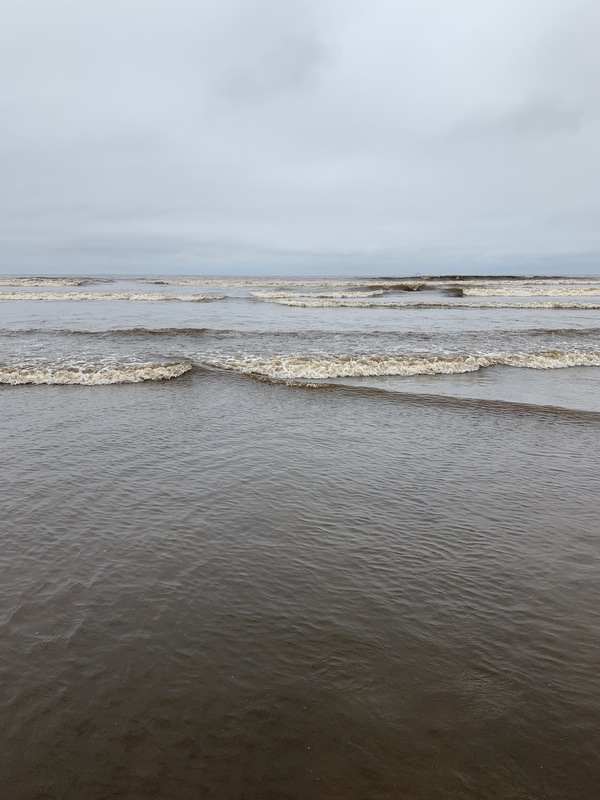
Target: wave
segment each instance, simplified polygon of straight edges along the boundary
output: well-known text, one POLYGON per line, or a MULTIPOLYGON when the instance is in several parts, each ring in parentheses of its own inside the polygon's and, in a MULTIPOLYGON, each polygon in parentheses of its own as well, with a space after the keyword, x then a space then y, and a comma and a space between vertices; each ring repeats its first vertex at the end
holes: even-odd
POLYGON ((266 302, 294 307, 313 308, 367 308, 422 309, 435 308, 458 309, 569 309, 596 310, 600 309, 600 303, 558 302, 551 301, 519 303, 503 302, 479 302, 475 301, 463 302, 454 302, 441 300, 421 301, 404 300, 400 301, 386 301, 319 299, 313 299, 303 296, 299 298, 289 295, 285 297, 271 299, 262 298, 266 302))
POLYGON ((100 330, 53 329, 49 330, 36 328, 23 331, 19 333, 68 335, 79 336, 105 337, 118 336, 201 336, 210 333, 217 334, 229 334, 234 332, 223 329, 213 329, 201 327, 179 327, 147 328, 139 325, 140 327, 100 330))
POLYGON ((164 278, 162 279, 141 279, 141 283, 160 285, 207 286, 230 287, 277 287, 300 288, 350 288, 370 290, 381 289, 394 289, 406 291, 418 291, 425 288, 428 284, 423 281, 392 279, 328 279, 310 280, 276 279, 271 278, 263 280, 257 279, 202 279, 198 278, 188 279, 164 278))
POLYGON ((492 331, 464 330, 459 333, 449 332, 362 330, 333 331, 325 329, 279 330, 242 329, 178 326, 153 327, 136 326, 92 329, 83 328, 31 327, 0 328, 0 341, 36 338, 39 346, 52 347, 51 341, 79 338, 106 342, 135 339, 139 342, 164 339, 170 345, 175 341, 187 348, 194 342, 206 342, 206 348, 217 342, 238 342, 237 352, 253 352, 252 340, 264 355, 268 352, 299 352, 295 343, 300 341, 303 353, 330 354, 348 352, 378 352, 423 355, 425 351, 449 353, 523 350, 529 352, 540 347, 591 350, 599 346, 600 327, 561 327, 498 329, 492 331), (540 339, 546 340, 542 345, 540 339))
MULTIPOLYGON (((542 275, 524 276, 496 275, 464 276, 451 275, 444 276, 420 276, 419 280, 425 281, 429 285, 433 284, 470 285, 492 286, 497 285, 505 285, 509 286, 520 285, 538 285, 555 284, 559 285, 600 283, 600 275, 574 276, 566 277, 542 275)), ((391 280, 391 278, 377 278, 374 280, 391 280)))
POLYGON ((18 278, 0 278, 0 286, 20 286, 31 287, 54 286, 80 286, 86 284, 88 281, 82 278, 64 278, 20 277, 18 278))
POLYGON ((506 333, 513 334, 511 333, 526 335, 533 337, 536 336, 558 335, 563 336, 573 335, 590 336, 596 336, 600 334, 600 327, 572 327, 564 328, 537 328, 509 331, 506 333))
MULTIPOLYGON (((247 335, 282 336, 287 334, 278 332, 246 331, 239 331, 228 329, 216 329, 201 327, 174 327, 150 328, 139 326, 130 328, 120 328, 93 330, 85 329, 57 328, 46 328, 34 327, 30 328, 0 329, 0 337, 17 338, 24 336, 54 336, 58 337, 71 336, 109 338, 113 336, 137 336, 141 337, 166 336, 175 336, 198 337, 206 335, 212 335, 216 337, 247 336, 247 335)), ((311 331, 294 334, 302 338, 311 331)))
POLYGON ((369 277, 308 279, 264 278, 204 278, 200 277, 182 278, 165 276, 161 278, 143 278, 138 281, 145 284, 162 285, 241 287, 339 288, 376 289, 393 289, 401 291, 418 291, 430 288, 442 288, 456 286, 478 286, 482 287, 501 286, 513 287, 518 286, 560 285, 597 283, 600 279, 598 276, 563 278, 508 276, 450 276, 446 278, 442 276, 398 277, 369 277))
POLYGON ((193 368, 192 362, 187 361, 167 364, 146 363, 142 364, 109 364, 93 366, 62 365, 53 367, 17 365, 0 366, 0 384, 19 385, 99 385, 133 383, 148 381, 168 380, 179 377, 193 368))
MULTIPOLYGON (((349 279, 339 280, 328 279, 307 281, 283 279, 224 279, 198 278, 186 279, 165 278, 161 279, 142 279, 142 283, 161 285, 206 286, 235 287, 278 287, 282 286, 295 287, 360 287, 365 285, 366 281, 349 279)), ((378 282, 379 286, 385 282, 378 282)))
POLYGON ((385 290, 381 289, 374 289, 366 291, 357 290, 344 292, 345 291, 312 291, 308 294, 298 293, 291 294, 288 292, 270 291, 266 290, 262 291, 252 292, 251 296, 259 300, 284 299, 290 298, 307 299, 315 298, 322 299, 343 299, 376 297, 383 296, 385 290))
MULTIPOLYGON (((29 328, 0 328, 0 337, 17 338, 24 336, 63 336, 102 337, 137 336, 141 337, 176 336, 190 337, 211 336, 218 338, 239 337, 243 339, 260 337, 265 339, 280 338, 298 338, 304 340, 333 335, 331 331, 318 329, 304 329, 300 331, 245 329, 212 328, 204 327, 170 327, 150 328, 142 326, 128 328, 112 328, 95 330, 85 329, 33 327, 29 328)), ((341 333, 335 333, 336 338, 343 336, 375 336, 380 335, 380 331, 345 331, 341 333)), ((429 334, 406 332, 401 335, 407 337, 429 338, 429 334)))
POLYGON ((600 351, 589 352, 552 350, 538 353, 508 353, 421 357, 376 355, 328 357, 320 356, 289 356, 265 358, 257 357, 226 358, 209 362, 213 366, 255 376, 260 376, 276 380, 324 379, 358 377, 406 376, 466 373, 496 365, 535 369, 552 369, 587 366, 600 366, 600 351))
POLYGON ((133 292, 113 293, 65 292, 0 292, 0 301, 20 300, 63 301, 80 301, 99 300, 103 301, 116 300, 139 301, 160 301, 171 300, 191 302, 204 302, 221 300, 225 297, 216 295, 194 294, 180 295, 160 293, 137 293, 133 292))
MULTIPOLYGON (((245 287, 289 287, 326 288, 387 289, 402 291, 418 291, 429 288, 433 289, 457 286, 464 287, 478 287, 483 290, 497 286, 506 288, 550 286, 591 284, 600 281, 598 276, 563 278, 552 278, 540 276, 530 278, 490 276, 450 276, 446 278, 442 276, 400 277, 370 277, 306 279, 266 278, 204 278, 200 277, 182 278, 165 276, 161 278, 138 278, 137 282, 151 285, 245 287)), ((111 278, 95 276, 74 277, 24 276, 8 276, 0 278, 0 286, 41 287, 80 286, 91 283, 101 283, 114 282, 111 278)))
MULTIPOLYGON (((285 381, 285 386, 324 391, 330 391, 367 396, 384 396, 387 401, 456 409, 461 410, 504 412, 529 415, 533 413, 545 415, 556 416, 578 422, 600 422, 600 411, 580 409, 532 402, 463 397, 441 394, 401 391, 396 387, 390 389, 383 386, 344 384, 329 382, 310 383, 304 382, 285 381)), ((264 378, 259 379, 272 383, 283 383, 280 381, 271 381, 264 378)))
MULTIPOLYGON (((461 302, 441 300, 422 301, 410 300, 369 300, 381 296, 384 292, 377 290, 361 292, 329 292, 305 294, 294 294, 283 292, 256 292, 251 296, 261 301, 294 307, 317 308, 327 308, 342 307, 354 308, 423 309, 432 308, 491 309, 495 308, 514 309, 571 309, 594 310, 600 309, 600 303, 563 302, 552 301, 516 303, 510 302, 479 302, 475 301, 461 302)), ((117 292, 102 293, 96 292, 0 292, 0 301, 150 301, 212 302, 225 299, 224 295, 188 294, 117 292)))
POLYGON ((570 296, 577 296, 600 295, 600 287, 593 287, 587 286, 574 288, 572 287, 561 287, 557 285, 551 286, 538 286, 534 287, 530 286, 489 288, 475 287, 471 288, 467 287, 462 290, 463 296, 498 296, 502 297, 509 296, 547 296, 551 295, 570 296))

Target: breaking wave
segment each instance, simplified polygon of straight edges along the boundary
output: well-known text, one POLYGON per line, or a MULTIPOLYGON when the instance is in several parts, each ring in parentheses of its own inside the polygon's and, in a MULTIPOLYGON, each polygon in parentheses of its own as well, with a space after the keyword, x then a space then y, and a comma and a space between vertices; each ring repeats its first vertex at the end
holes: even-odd
POLYGON ((294 307, 315 308, 332 308, 336 307, 357 308, 371 308, 420 309, 435 308, 458 309, 572 309, 595 310, 600 309, 600 303, 558 302, 551 301, 516 303, 508 302, 479 302, 475 301, 461 302, 456 302, 440 300, 422 301, 403 300, 393 301, 380 301, 337 299, 312 299, 306 296, 298 297, 290 296, 272 299, 262 298, 267 302, 294 307))
POLYGON ((313 298, 322 299, 356 299, 382 296, 384 293, 384 289, 375 289, 366 291, 357 290, 353 291, 312 291, 308 294, 298 292, 293 294, 283 291, 271 291, 267 290, 254 292, 250 294, 255 298, 261 300, 288 299, 286 298, 305 299, 309 299, 313 298))
POLYGON ((167 364, 146 363, 142 364, 109 364, 94 366, 63 365, 50 367, 17 365, 0 366, 0 384, 19 385, 102 385, 167 380, 179 377, 194 368, 190 361, 167 364))
POLYGON ((55 286, 80 286, 86 284, 88 281, 82 278, 64 278, 20 277, 18 278, 0 278, 0 286, 19 286, 32 287, 55 286))
POLYGON ((370 290, 375 289, 395 289, 409 291, 417 291, 430 285, 422 281, 395 279, 323 279, 317 280, 271 279, 215 279, 207 278, 179 279, 165 278, 163 279, 142 279, 141 283, 160 285, 207 286, 230 287, 257 287, 320 288, 350 288, 370 290))
POLYGON ((200 277, 184 278, 165 277, 140 279, 140 283, 159 285, 240 287, 322 288, 393 289, 404 291, 418 291, 429 288, 440 288, 458 286, 486 288, 496 286, 501 287, 552 285, 575 285, 595 283, 600 279, 596 276, 565 278, 508 277, 504 278, 493 277, 441 276, 422 276, 417 278, 413 277, 370 277, 337 279, 333 278, 312 279, 258 278, 204 278, 200 277))
MULTIPOLYGON (((237 287, 316 287, 358 287, 365 286, 366 281, 358 280, 331 280, 327 279, 303 281, 299 280, 275 279, 218 279, 204 278, 181 279, 163 278, 165 279, 143 279, 142 283, 161 285, 206 286, 237 287)), ((386 282, 378 281, 368 283, 376 283, 381 286, 386 282)))
POLYGON ((79 301, 98 300, 103 301, 116 300, 139 301, 171 301, 204 302, 222 300, 224 296, 199 294, 184 294, 180 295, 161 293, 137 293, 133 292, 113 293, 67 292, 0 292, 0 301, 6 300, 79 301))
MULTIPOLYGON (((570 277, 530 276, 499 276, 495 275, 479 276, 421 276, 420 280, 424 281, 429 285, 455 285, 459 286, 466 285, 492 286, 551 285, 587 284, 600 282, 600 275, 576 276, 570 277)), ((389 278, 381 278, 381 280, 392 280, 389 278)))
POLYGON ((553 350, 539 353, 509 353, 419 357, 375 355, 331 357, 315 356, 288 356, 268 358, 252 357, 228 358, 211 362, 213 366, 246 374, 280 380, 315 379, 319 380, 337 378, 391 376, 406 376, 465 373, 496 365, 534 369, 552 369, 587 366, 600 366, 600 351, 586 352, 553 350))
POLYGON ((498 296, 502 297, 517 296, 547 296, 551 295, 570 296, 579 296, 600 295, 600 287, 594 287, 586 286, 574 288, 575 287, 562 287, 562 285, 555 284, 546 286, 529 286, 507 287, 504 286, 495 288, 481 287, 467 287, 462 290, 463 296, 498 296))

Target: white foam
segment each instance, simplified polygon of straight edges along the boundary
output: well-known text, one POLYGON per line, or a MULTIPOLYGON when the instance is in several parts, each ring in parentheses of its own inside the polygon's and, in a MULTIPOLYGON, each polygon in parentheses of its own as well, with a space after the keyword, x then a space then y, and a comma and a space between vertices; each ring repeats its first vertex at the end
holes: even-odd
POLYGON ((384 293, 384 289, 374 289, 376 290, 362 291, 358 290, 354 291, 312 291, 309 293, 278 291, 271 291, 267 290, 252 292, 251 295, 257 299, 262 300, 287 299, 309 299, 313 298, 322 299, 357 299, 382 296, 384 293))
POLYGON ((590 296, 600 295, 600 287, 581 286, 577 288, 555 284, 544 286, 515 286, 507 287, 505 286, 493 288, 483 287, 465 288, 463 292, 465 296, 497 296, 501 297, 510 296, 548 296, 552 295, 567 296, 590 296))
POLYGON ((21 277, 19 278, 0 278, 0 286, 29 286, 33 287, 52 286, 77 286, 85 284, 87 280, 80 278, 35 278, 21 277))
POLYGON ((313 308, 357 308, 420 309, 438 308, 457 309, 496 309, 500 308, 509 309, 582 309, 593 310, 600 309, 600 304, 596 303, 564 302, 557 302, 551 301, 518 303, 498 301, 499 302, 457 301, 436 300, 424 301, 416 300, 380 301, 337 299, 312 299, 306 296, 296 297, 289 295, 285 297, 271 299, 263 298, 268 302, 294 307, 313 308))
POLYGON ((0 384, 21 385, 29 384, 40 385, 101 385, 166 380, 178 377, 192 369, 190 361, 170 364, 125 364, 90 366, 85 367, 69 365, 51 367, 31 366, 0 366, 0 384))
POLYGON ((252 375, 262 376, 278 380, 347 378, 345 377, 405 376, 465 373, 496 365, 535 369, 553 369, 580 366, 600 366, 600 351, 588 352, 554 350, 537 353, 509 353, 419 357, 405 356, 374 355, 329 357, 323 356, 285 356, 273 358, 250 357, 230 358, 212 362, 214 366, 252 375))
POLYGON ((537 287, 537 286, 582 285, 596 284, 600 283, 600 276, 589 276, 591 277, 565 278, 551 278, 547 277, 535 279, 530 279, 524 278, 520 280, 495 278, 491 279, 471 278, 465 278, 461 279, 449 278, 448 280, 440 279, 428 280, 425 285, 432 287, 454 287, 469 286, 485 288, 496 287, 504 287, 508 288, 524 286, 537 287))
POLYGON ((224 299, 222 295, 188 294, 144 293, 127 292, 121 293, 65 292, 20 292, 0 292, 0 301, 19 300, 52 301, 91 301, 95 300, 104 301, 118 300, 135 301, 155 301, 174 300, 188 302, 204 302, 224 299))

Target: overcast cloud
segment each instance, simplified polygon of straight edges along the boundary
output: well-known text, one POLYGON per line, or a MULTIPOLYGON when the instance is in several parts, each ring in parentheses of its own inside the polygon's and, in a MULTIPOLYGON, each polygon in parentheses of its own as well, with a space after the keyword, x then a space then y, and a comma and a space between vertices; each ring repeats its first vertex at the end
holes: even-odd
POLYGON ((0 0, 0 270, 7 272, 137 272, 378 273, 526 271, 598 272, 600 263, 600 2, 587 0, 153 0, 0 0))

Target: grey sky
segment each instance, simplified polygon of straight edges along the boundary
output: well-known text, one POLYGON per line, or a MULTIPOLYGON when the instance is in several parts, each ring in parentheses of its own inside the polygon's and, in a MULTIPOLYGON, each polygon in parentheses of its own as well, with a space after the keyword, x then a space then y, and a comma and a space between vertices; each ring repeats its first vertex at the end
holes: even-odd
POLYGON ((423 271, 600 271, 600 2, 587 0, 171 0, 0 0, 0 270, 7 272, 288 272, 409 273, 423 271))

